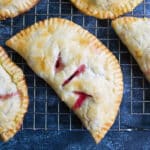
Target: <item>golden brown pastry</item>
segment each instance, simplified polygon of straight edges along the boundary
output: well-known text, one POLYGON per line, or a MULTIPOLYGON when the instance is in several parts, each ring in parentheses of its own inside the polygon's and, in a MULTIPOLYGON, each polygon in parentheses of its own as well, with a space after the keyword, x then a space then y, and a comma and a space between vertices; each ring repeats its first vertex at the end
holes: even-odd
POLYGON ((123 91, 123 86, 122 75, 119 63, 113 54, 94 36, 76 24, 70 21, 58 18, 54 18, 40 22, 22 31, 16 35, 6 42, 6 45, 10 47, 20 54, 26 60, 30 67, 54 89, 63 102, 67 104, 69 108, 73 110, 75 113, 81 120, 85 126, 91 133, 97 143, 102 139, 114 122, 121 102, 123 91))
POLYGON ((128 17, 124 17, 114 20, 112 23, 112 25, 116 32, 123 42, 128 48, 131 53, 134 57, 148 80, 149 82, 150 80, 150 41, 147 39, 149 39, 150 31, 150 19, 146 18, 140 18, 128 17))
POLYGON ((125 13, 130 12, 139 4, 144 0, 71 0, 72 3, 80 10, 84 13, 88 15, 96 17, 100 19, 108 19, 106 18, 112 19, 124 14, 125 13))
POLYGON ((23 121, 24 114, 26 113, 28 105, 28 97, 27 88, 22 71, 9 59, 6 53, 2 47, 0 47, 0 93, 0 139, 4 141, 6 141, 13 137, 15 133, 19 130, 23 121))
POLYGON ((3 20, 7 18, 12 18, 17 16, 29 10, 39 2, 39 0, 0 0, 0 20, 3 20))

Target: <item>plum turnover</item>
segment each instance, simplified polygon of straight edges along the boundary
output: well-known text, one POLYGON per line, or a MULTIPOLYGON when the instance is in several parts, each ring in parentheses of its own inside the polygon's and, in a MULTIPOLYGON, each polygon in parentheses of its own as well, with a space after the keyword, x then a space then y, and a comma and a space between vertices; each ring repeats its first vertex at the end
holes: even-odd
POLYGON ((123 91, 123 87, 122 74, 119 63, 113 54, 94 36, 84 29, 78 25, 70 21, 64 19, 55 18, 42 21, 22 31, 16 35, 6 42, 6 45, 10 47, 20 54, 27 62, 30 67, 54 89, 63 102, 65 102, 70 109, 72 109, 92 135, 97 143, 102 139, 114 122, 121 102, 123 91))
POLYGON ((20 128, 23 121, 24 114, 26 113, 28 105, 28 98, 27 87, 25 82, 23 73, 21 69, 20 69, 11 61, 2 47, 0 47, 0 139, 3 141, 7 141, 12 137, 15 135, 15 134, 20 128))

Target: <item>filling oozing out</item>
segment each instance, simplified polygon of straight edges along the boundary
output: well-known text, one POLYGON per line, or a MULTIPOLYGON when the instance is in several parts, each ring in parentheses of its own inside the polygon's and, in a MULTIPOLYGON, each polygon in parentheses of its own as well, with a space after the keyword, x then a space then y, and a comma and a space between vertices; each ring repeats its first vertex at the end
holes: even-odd
POLYGON ((80 66, 79 67, 68 79, 66 79, 62 85, 63 86, 67 85, 72 79, 78 76, 85 71, 86 67, 84 64, 80 66))
POLYGON ((77 91, 73 92, 77 95, 78 95, 78 97, 74 105, 73 106, 74 111, 75 110, 81 107, 84 102, 88 97, 92 97, 92 96, 87 94, 83 92, 77 91))

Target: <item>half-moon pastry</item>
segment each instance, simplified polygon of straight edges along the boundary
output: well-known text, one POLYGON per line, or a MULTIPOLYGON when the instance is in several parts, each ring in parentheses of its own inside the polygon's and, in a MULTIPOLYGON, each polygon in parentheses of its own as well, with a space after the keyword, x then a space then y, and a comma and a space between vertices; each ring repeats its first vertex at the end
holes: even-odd
POLYGON ((22 31, 16 35, 6 42, 6 45, 13 49, 21 55, 27 62, 29 66, 33 69, 35 73, 46 81, 56 92, 63 102, 65 102, 69 108, 73 110, 93 136, 97 143, 102 139, 114 122, 122 99, 123 89, 122 73, 118 62, 114 55, 94 36, 87 31, 82 28, 78 25, 70 21, 64 19, 54 18, 48 20, 42 21, 22 31))
POLYGON ((24 116, 27 110, 28 104, 28 97, 27 88, 22 70, 15 65, 10 59, 2 47, 0 47, 0 139, 3 141, 7 141, 16 134, 16 133, 20 128, 22 124, 24 116))

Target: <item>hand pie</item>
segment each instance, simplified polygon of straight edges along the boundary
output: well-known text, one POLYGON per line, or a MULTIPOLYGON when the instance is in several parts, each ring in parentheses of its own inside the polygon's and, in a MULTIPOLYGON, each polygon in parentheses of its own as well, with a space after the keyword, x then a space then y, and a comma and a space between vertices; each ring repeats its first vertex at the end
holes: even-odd
POLYGON ((3 20, 7 18, 12 18, 18 16, 18 15, 23 13, 29 10, 39 2, 39 0, 0 0, 0 20, 3 20))
POLYGON ((100 19, 108 19, 106 18, 112 19, 124 14, 125 13, 132 11, 137 5, 143 1, 144 0, 71 0, 74 5, 80 10, 84 13, 88 15, 96 17, 100 19))
POLYGON ((124 17, 114 20, 112 23, 112 25, 116 32, 123 42, 128 48, 130 52, 134 57, 148 80, 150 81, 150 43, 149 39, 150 31, 150 19, 146 18, 138 18, 128 17, 124 17))
POLYGON ((74 23, 63 19, 55 18, 37 23, 29 28, 22 31, 12 38, 6 42, 6 45, 12 48, 25 58, 30 67, 54 89, 61 99, 63 101, 67 104, 70 109, 72 109, 81 120, 87 129, 90 131, 97 143, 102 139, 108 130, 112 125, 116 117, 122 97, 123 90, 123 86, 122 75, 118 62, 114 55, 91 34, 90 33, 74 23))
POLYGON ((0 47, 0 93, 0 138, 1 140, 6 141, 13 137, 15 133, 19 130, 23 120, 24 114, 26 113, 28 105, 28 97, 26 84, 24 78, 24 76, 21 70, 10 60, 2 47, 0 47))

